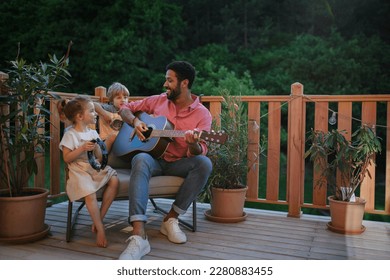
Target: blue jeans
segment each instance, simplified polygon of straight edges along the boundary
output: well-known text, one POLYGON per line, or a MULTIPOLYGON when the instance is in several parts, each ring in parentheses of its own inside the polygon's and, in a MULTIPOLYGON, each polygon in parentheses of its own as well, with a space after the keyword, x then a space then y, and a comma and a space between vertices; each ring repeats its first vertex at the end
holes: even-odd
POLYGON ((196 198, 206 184, 212 169, 212 164, 209 158, 202 155, 198 155, 193 157, 185 158, 172 162, 168 162, 161 159, 155 159, 150 155, 146 153, 140 153, 133 157, 131 164, 131 168, 129 188, 129 206, 130 222, 139 221, 147 221, 146 210, 149 197, 148 192, 149 181, 152 176, 157 176, 166 175, 182 177, 185 179, 176 196, 172 206, 175 212, 179 214, 184 214, 191 204, 196 198))

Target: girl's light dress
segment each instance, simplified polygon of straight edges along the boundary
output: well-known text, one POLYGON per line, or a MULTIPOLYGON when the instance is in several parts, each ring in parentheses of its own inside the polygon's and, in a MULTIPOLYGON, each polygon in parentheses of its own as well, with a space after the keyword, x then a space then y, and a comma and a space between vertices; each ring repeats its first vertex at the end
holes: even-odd
MULTIPOLYGON (((107 184, 110 178, 117 175, 116 171, 108 165, 102 170, 98 171, 92 168, 88 160, 87 152, 84 152, 74 161, 68 164, 69 176, 66 187, 66 191, 70 201, 74 201, 96 192, 107 184)), ((99 138, 98 133, 94 130, 90 129, 86 132, 77 132, 74 128, 70 127, 65 133, 59 145, 59 149, 63 150, 63 147, 67 147, 68 149, 73 150, 81 146, 86 142, 99 138)))

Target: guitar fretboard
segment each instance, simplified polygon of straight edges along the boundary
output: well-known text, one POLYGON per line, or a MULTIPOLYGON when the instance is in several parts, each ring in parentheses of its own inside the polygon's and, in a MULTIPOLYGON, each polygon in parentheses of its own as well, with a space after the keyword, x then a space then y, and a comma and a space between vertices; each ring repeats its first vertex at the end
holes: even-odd
MULTIPOLYGON (((217 132, 213 131, 209 132, 205 131, 200 131, 196 133, 198 133, 198 137, 201 139, 212 142, 217 143, 223 143, 226 141, 227 137, 223 132, 217 132)), ((152 130, 152 131, 149 137, 155 138, 166 137, 172 138, 177 137, 184 137, 185 135, 185 131, 179 130, 152 130)))
POLYGON ((179 130, 153 130, 151 133, 150 137, 167 137, 171 138, 178 137, 184 137, 185 133, 185 131, 179 130))

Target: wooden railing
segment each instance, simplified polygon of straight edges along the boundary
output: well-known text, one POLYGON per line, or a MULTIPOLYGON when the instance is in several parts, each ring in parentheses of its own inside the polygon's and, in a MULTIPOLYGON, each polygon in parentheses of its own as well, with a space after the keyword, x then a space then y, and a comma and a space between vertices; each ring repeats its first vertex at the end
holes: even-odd
MULTIPOLYGON (((344 129, 351 133, 354 121, 366 123, 376 126, 383 136, 383 151, 381 157, 384 166, 371 167, 372 178, 366 177, 359 194, 367 200, 366 213, 390 215, 390 137, 388 125, 390 124, 390 95, 304 95, 303 85, 296 83, 291 86, 291 93, 281 96, 242 96, 241 99, 248 104, 248 136, 249 140, 248 153, 248 159, 252 167, 248 172, 247 181, 248 188, 247 201, 251 202, 284 205, 288 208, 288 216, 300 218, 303 208, 328 209, 326 189, 316 187, 314 180, 308 181, 311 176, 312 164, 304 159, 306 132, 312 128, 326 130, 330 128, 344 129), (265 157, 258 157, 260 138, 265 135, 268 143, 265 157), (337 112, 337 124, 333 126, 328 125, 328 118, 333 112, 337 112), (378 208, 376 202, 381 197, 383 207, 378 208), (377 118, 379 110, 385 114, 377 118), (377 124, 378 118, 383 123, 377 124)), ((50 157, 45 177, 45 162, 41 161, 38 175, 35 182, 36 186, 42 186, 48 177, 50 178, 49 187, 52 198, 64 195, 64 189, 62 176, 64 176, 61 166, 61 155, 58 147, 60 140, 61 125, 56 107, 56 100, 51 100, 50 105, 51 114, 50 119, 52 124, 50 128, 51 141, 50 146, 50 157)), ((222 98, 217 96, 203 96, 202 101, 209 109, 214 118, 218 118, 221 108, 222 98)), ((93 99, 99 102, 107 102, 105 87, 96 87, 93 99)), ((70 98, 78 94, 58 93, 60 96, 70 98)), ((136 100, 142 97, 133 97, 129 100, 136 100)))

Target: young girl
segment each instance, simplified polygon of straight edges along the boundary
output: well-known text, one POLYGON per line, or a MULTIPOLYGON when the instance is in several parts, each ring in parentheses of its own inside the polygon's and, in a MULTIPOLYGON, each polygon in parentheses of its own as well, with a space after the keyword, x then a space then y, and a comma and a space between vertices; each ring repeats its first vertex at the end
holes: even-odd
POLYGON ((59 146, 63 153, 63 158, 69 169, 69 178, 67 181, 66 190, 69 198, 72 202, 84 197, 87 208, 93 222, 92 231, 97 233, 96 242, 99 247, 107 247, 107 241, 104 227, 102 221, 117 193, 118 189, 118 180, 116 171, 107 165, 103 170, 97 171, 93 169, 88 160, 87 151, 92 151, 96 148, 100 148, 92 141, 100 137, 95 130, 90 129, 88 125, 96 124, 97 114, 94 108, 94 103, 87 97, 80 96, 68 101, 63 109, 65 116, 72 122, 72 126, 65 132, 59 146), (99 211, 96 192, 103 191, 102 203, 99 211))
POLYGON ((64 108, 66 104, 68 101, 68 99, 63 99, 57 102, 57 108, 60 120, 64 125, 65 126, 64 131, 65 132, 71 127, 72 123, 66 117, 64 112, 64 108))

